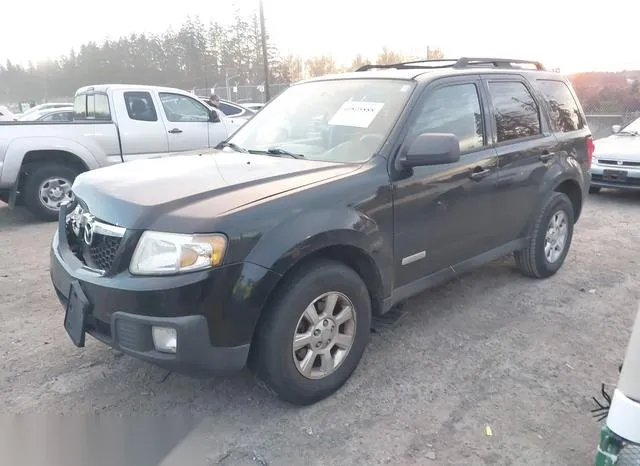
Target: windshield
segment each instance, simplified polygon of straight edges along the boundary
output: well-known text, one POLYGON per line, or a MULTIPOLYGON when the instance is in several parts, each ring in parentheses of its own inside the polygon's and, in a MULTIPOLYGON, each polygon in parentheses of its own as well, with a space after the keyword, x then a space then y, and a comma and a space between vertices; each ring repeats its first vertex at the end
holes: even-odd
POLYGON ((306 159, 336 162, 363 162, 371 158, 383 143, 402 110, 414 86, 411 81, 374 79, 368 78, 309 82, 292 86, 279 95, 238 130, 229 142, 250 152, 280 154, 284 151, 302 156, 306 159))
POLYGON ((620 133, 631 133, 640 134, 640 118, 638 118, 626 126, 621 129, 620 133))

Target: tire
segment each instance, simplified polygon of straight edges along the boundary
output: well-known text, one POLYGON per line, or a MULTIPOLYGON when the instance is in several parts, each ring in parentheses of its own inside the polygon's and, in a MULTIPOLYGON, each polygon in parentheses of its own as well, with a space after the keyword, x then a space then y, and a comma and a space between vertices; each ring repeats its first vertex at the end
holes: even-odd
POLYGON ((574 225, 574 213, 572 203, 564 193, 553 192, 544 205, 535 222, 527 247, 515 252, 516 265, 524 275, 535 278, 546 278, 555 274, 563 264, 570 248, 574 225), (557 257, 551 256, 552 261, 545 255, 545 245, 548 229, 553 218, 562 218, 563 214, 566 225, 566 237, 561 251, 555 253, 557 257))
MULTIPOLYGON (((47 206, 40 196, 40 191, 43 184, 48 180, 58 179, 66 182, 70 188, 79 172, 77 169, 67 166, 54 163, 37 165, 32 168, 27 176, 24 186, 23 195, 24 202, 29 210, 38 218, 45 221, 54 221, 58 219, 59 209, 54 209, 47 206)), ((54 203, 56 199, 51 198, 51 203, 54 203)), ((59 200, 63 201, 66 197, 59 200)))
POLYGON ((601 188, 599 187, 590 187, 589 189, 589 193, 592 194, 596 194, 600 192, 601 190, 601 188))
MULTIPOLYGON (((366 285, 355 271, 340 263, 322 260, 313 262, 294 271, 292 276, 286 278, 268 309, 258 328, 250 361, 250 367, 282 400, 297 405, 308 405, 324 399, 339 389, 349 378, 358 365, 369 339, 371 323, 371 302, 366 285), (336 316, 341 316, 346 304, 352 302, 355 318, 340 325, 338 320, 320 318, 315 328, 304 315, 315 299, 331 292, 340 295, 334 309, 336 316), (341 337, 350 338, 346 334, 353 332, 354 337, 350 349, 345 353, 337 343, 331 340, 331 323, 335 323, 336 333, 344 332, 341 337), (300 366, 311 367, 307 376, 303 374, 296 361, 305 361, 311 349, 325 344, 316 340, 324 338, 326 331, 330 342, 318 350, 325 354, 307 358, 312 365, 300 362, 300 366), (307 334, 311 342, 308 346, 302 347, 294 354, 294 335, 307 334), (331 364, 336 368, 327 375, 322 375, 322 362, 335 351, 331 364), (311 337, 314 331, 323 332, 319 337, 311 337)), ((322 317, 324 302, 321 298, 314 307, 322 317)))

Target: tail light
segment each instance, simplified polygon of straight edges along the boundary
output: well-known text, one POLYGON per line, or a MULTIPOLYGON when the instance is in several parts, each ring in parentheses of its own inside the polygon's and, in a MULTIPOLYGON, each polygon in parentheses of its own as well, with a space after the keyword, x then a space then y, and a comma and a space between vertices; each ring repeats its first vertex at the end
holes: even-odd
POLYGON ((588 136, 586 141, 587 159, 588 168, 591 168, 593 156, 595 148, 595 145, 592 136, 588 136))

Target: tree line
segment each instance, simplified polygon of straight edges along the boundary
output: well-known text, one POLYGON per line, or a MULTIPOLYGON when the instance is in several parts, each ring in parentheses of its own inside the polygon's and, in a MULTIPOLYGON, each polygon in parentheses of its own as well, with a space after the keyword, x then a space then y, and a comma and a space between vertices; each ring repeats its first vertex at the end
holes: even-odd
MULTIPOLYGON (((72 96, 79 87, 107 82, 116 83, 159 85, 188 89, 224 86, 260 85, 264 83, 264 71, 259 22, 255 16, 243 16, 236 12, 231 23, 224 25, 214 21, 204 24, 199 17, 188 18, 178 30, 168 29, 164 33, 155 35, 134 33, 116 40, 106 40, 101 43, 89 42, 57 59, 23 66, 7 61, 4 65, 0 64, 0 102, 10 103, 25 100, 43 101, 72 96)), ((326 55, 304 59, 298 56, 281 56, 276 47, 267 36, 267 51, 271 83, 288 84, 307 77, 354 69, 366 63, 390 63, 412 58, 384 48, 378 56, 369 59, 357 54, 350 66, 339 66, 331 56, 326 55)), ((436 58, 442 56, 442 51, 435 49, 428 52, 425 57, 436 58)))
MULTIPOLYGON (((187 89, 232 86, 259 85, 264 83, 264 71, 259 22, 255 16, 243 16, 236 11, 230 23, 225 25, 214 21, 205 24, 197 17, 189 18, 176 30, 170 29, 156 35, 134 33, 115 40, 106 40, 101 43, 89 42, 57 59, 23 66, 8 61, 0 66, 0 103, 16 103, 22 100, 34 100, 38 102, 72 96, 79 87, 107 82, 158 85, 187 89)), ((424 58, 431 59, 444 58, 442 50, 428 47, 423 56, 406 56, 399 52, 384 48, 375 56, 368 58, 358 53, 349 64, 338 64, 330 54, 305 58, 293 55, 282 56, 267 36, 267 51, 270 73, 269 82, 275 84, 288 84, 307 78, 335 72, 350 71, 369 63, 384 64, 424 58)), ((570 76, 577 93, 587 112, 634 112, 640 110, 640 72, 617 73, 584 73, 570 76)))

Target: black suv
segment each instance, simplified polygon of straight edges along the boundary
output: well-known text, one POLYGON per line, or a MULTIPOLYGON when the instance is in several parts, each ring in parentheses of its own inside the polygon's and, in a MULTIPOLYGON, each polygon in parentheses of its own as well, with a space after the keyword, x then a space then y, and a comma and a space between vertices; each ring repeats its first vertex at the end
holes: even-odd
POLYGON ((472 268, 513 252, 520 271, 534 278, 550 277, 563 265, 589 186, 593 142, 581 107, 568 80, 532 61, 484 58, 462 58, 364 67, 355 72, 308 80, 289 87, 215 150, 123 164, 84 173, 74 182, 75 201, 63 207, 51 249, 51 279, 66 311, 64 325, 74 344, 83 346, 86 332, 109 346, 172 371, 201 376, 229 373, 248 365, 284 399, 296 404, 314 403, 336 391, 356 369, 369 339, 372 316, 384 314, 400 302, 472 268))

